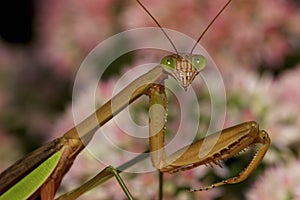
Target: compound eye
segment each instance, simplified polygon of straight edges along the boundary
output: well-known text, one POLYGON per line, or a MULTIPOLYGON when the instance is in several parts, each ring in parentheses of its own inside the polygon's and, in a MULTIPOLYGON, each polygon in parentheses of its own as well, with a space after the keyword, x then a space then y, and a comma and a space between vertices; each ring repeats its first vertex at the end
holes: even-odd
POLYGON ((170 56, 167 56, 162 59, 160 64, 161 64, 164 70, 168 72, 173 72, 171 71, 175 70, 176 66, 176 62, 174 58, 170 56))
POLYGON ((206 64, 206 60, 204 56, 200 55, 193 55, 192 60, 192 64, 193 66, 198 72, 205 68, 206 64))

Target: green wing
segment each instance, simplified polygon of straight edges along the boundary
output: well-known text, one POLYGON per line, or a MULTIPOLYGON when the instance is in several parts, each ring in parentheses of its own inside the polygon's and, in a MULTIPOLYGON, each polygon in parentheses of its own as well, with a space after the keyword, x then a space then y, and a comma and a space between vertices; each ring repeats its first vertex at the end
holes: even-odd
POLYGON ((32 195, 47 179, 51 174, 56 167, 61 157, 62 153, 62 149, 58 151, 51 156, 32 171, 22 179, 5 192, 4 194, 0 196, 0 200, 11 200, 15 199, 17 200, 26 199, 32 195))

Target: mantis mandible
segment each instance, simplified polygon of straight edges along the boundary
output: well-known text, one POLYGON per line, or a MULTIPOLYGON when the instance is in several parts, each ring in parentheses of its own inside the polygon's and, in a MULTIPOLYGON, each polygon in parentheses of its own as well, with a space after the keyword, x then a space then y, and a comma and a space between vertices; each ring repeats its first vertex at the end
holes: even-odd
MULTIPOLYGON (((177 53, 167 56, 162 59, 160 64, 145 74, 136 79, 94 113, 79 124, 68 131, 61 137, 54 140, 32 152, 0 174, 0 199, 35 199, 39 196, 43 199, 54 199, 55 194, 64 176, 68 171, 79 153, 84 149, 86 144, 90 141, 95 131, 106 123, 127 106, 127 102, 131 103, 143 95, 148 96, 151 109, 149 113, 149 143, 151 159, 153 166, 161 172, 165 172, 174 173, 180 171, 187 170, 205 164, 214 164, 219 165, 220 161, 234 156, 246 148, 254 144, 262 144, 249 164, 240 174, 235 177, 227 179, 204 188, 194 189, 188 190, 192 192, 211 189, 226 184, 232 184, 240 182, 244 180, 255 170, 262 160, 270 145, 270 139, 268 135, 264 130, 260 130, 258 124, 253 121, 247 122, 231 127, 210 135, 183 148, 168 156, 165 152, 164 136, 165 132, 165 125, 167 117, 167 99, 165 91, 164 80, 170 76, 177 80, 178 84, 186 90, 198 74, 206 65, 205 57, 201 55, 193 54, 193 51, 197 44, 208 29, 225 8, 232 1, 229 0, 207 27, 200 36, 196 42, 190 53, 179 54, 171 40, 148 10, 143 5, 139 0, 136 0, 160 28, 172 45, 177 53), (199 152, 205 140, 209 144, 211 143, 212 147, 208 154, 204 157, 199 158, 199 152), (217 141, 215 145, 212 141, 217 141), (115 102, 112 108, 112 102, 115 102)), ((76 198, 86 191, 114 176, 117 180, 124 191, 128 199, 134 199, 119 174, 123 168, 121 167, 116 169, 110 166, 103 170, 95 177, 88 182, 77 189, 60 197, 59 199, 72 199, 76 198)), ((132 163, 138 162, 139 158, 137 160, 132 163)))

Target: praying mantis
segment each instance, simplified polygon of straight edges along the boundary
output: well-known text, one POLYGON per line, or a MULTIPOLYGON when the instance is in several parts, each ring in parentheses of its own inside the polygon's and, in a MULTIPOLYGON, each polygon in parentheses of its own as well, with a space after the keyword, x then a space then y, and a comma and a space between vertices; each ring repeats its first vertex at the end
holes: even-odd
MULTIPOLYGON (((196 77, 206 66, 206 60, 204 56, 197 54, 193 54, 194 48, 211 25, 232 0, 229 0, 207 27, 200 36, 196 42, 190 53, 179 54, 167 34, 161 29, 174 48, 177 54, 168 55, 161 60, 160 64, 135 80, 97 110, 96 112, 68 131, 61 137, 54 140, 32 152, 0 174, 0 200, 5 199, 35 199, 40 196, 43 199, 54 199, 57 190, 64 176, 69 170, 77 156, 85 147, 91 139, 96 130, 110 120, 120 112, 128 105, 144 95, 148 96, 150 109, 149 112, 149 149, 153 166, 161 172, 177 173, 177 172, 191 169, 201 165, 220 165, 220 161, 233 157, 241 151, 254 144, 262 144, 249 164, 238 176, 215 183, 207 187, 188 190, 192 192, 207 190, 227 184, 232 184, 240 182, 244 180, 255 170, 262 160, 270 145, 270 139, 266 131, 260 130, 258 124, 253 121, 246 122, 217 132, 206 137, 178 150, 169 156, 166 155, 165 150, 164 136, 166 127, 167 113, 167 97, 165 91, 164 81, 169 77, 173 77, 183 89, 187 89, 196 77), (209 145, 210 149, 204 157, 199 156, 199 150, 209 145)), ((86 191, 105 181, 114 176, 119 183, 128 199, 133 199, 133 196, 127 188, 119 173, 124 167, 115 168, 108 166, 92 179, 88 182, 77 189, 58 198, 59 199, 75 199, 86 191)), ((139 0, 136 0, 149 15, 160 28, 160 26, 153 16, 147 10, 139 0)), ((130 162, 133 164, 144 158, 138 157, 130 162)))

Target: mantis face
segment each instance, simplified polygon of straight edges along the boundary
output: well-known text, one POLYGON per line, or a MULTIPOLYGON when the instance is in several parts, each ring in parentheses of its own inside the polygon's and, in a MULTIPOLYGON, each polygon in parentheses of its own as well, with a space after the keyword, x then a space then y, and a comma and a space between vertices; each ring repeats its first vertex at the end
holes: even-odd
POLYGON ((205 68, 206 64, 206 60, 204 56, 196 54, 183 54, 181 55, 173 54, 168 56, 167 56, 162 59, 160 64, 166 72, 172 75, 185 90, 187 90, 187 87, 191 84, 195 77, 201 70, 205 68))

